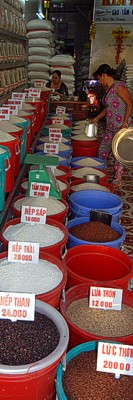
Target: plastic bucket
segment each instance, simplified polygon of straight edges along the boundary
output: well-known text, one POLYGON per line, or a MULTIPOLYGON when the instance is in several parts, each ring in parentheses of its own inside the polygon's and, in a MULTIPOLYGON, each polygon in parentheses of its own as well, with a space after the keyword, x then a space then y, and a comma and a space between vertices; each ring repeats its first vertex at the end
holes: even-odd
MULTIPOLYGON (((7 147, 10 151, 11 156, 10 157, 10 169, 9 167, 6 171, 6 184, 5 189, 6 193, 11 191, 13 189, 15 177, 15 167, 16 157, 18 150, 18 141, 19 139, 14 136, 7 133, 6 134, 9 138, 9 140, 5 139, 5 141, 1 140, 1 134, 0 137, 0 146, 2 146, 7 147)), ((6 132, 2 131, 1 130, 2 138, 5 133, 6 132)))
MULTIPOLYGON (((68 368, 69 364, 70 361, 74 359, 82 353, 93 351, 97 354, 97 350, 98 342, 94 341, 90 341, 92 342, 86 342, 82 344, 78 345, 70 350, 69 351, 66 356, 66 369, 68 368)), ((63 383, 63 371, 62 364, 60 363, 57 371, 56 382, 56 391, 58 396, 57 400, 67 400, 68 398, 65 393, 63 383)), ((100 387, 101 386, 94 384, 93 373, 91 378, 91 371, 89 371, 89 381, 91 386, 90 389, 90 394, 91 398, 99 399, 100 387), (93 393, 93 397, 92 398, 92 393, 93 393)), ((117 394, 115 390, 119 391, 119 383, 120 379, 114 381, 117 382, 117 383, 116 390, 114 388, 111 384, 111 389, 112 397, 108 397, 109 398, 117 398, 117 394)), ((86 378, 84 382, 84 375, 82 380, 80 375, 80 382, 82 382, 82 387, 86 388, 86 378)), ((101 372, 102 373, 98 375, 100 380, 100 375, 105 378, 105 385, 106 383, 106 378, 108 374, 104 374, 101 372)), ((125 392, 123 399, 125 398, 129 399, 128 394, 128 388, 124 390, 126 390, 126 398, 125 396, 125 392)), ((87 375, 87 371, 82 370, 82 374, 86 373, 86 377, 87 375)), ((79 383, 79 387, 81 388, 81 383, 79 383)), ((132 378, 130 375, 129 379, 131 380, 132 378)), ((87 395, 88 390, 86 389, 87 390, 86 395, 87 395)), ((105 398, 104 395, 103 393, 103 398, 105 398)), ((108 391, 108 396, 109 396, 109 392, 108 391)), ((129 391, 130 395, 131 391, 129 391)))
MULTIPOLYGON (((62 278, 59 284, 52 289, 46 292, 39 294, 36 295, 36 299, 37 299, 49 304, 50 305, 55 308, 58 308, 61 297, 62 291, 66 289, 65 288, 67 280, 67 273, 66 268, 63 262, 53 255, 53 254, 46 252, 40 250, 39 256, 39 260, 45 260, 51 263, 57 267, 62 273, 62 278)), ((8 253, 9 252, 5 251, 1 253, 0 254, 0 260, 2 260, 7 259, 7 263, 8 261, 8 253)), ((41 278, 41 276, 38 276, 38 282, 40 282, 41 278)), ((9 280, 10 278, 10 272, 9 274, 9 280)), ((12 292, 12 287, 11 290, 12 292)), ((23 293, 25 292, 24 290, 23 293)))
MULTIPOLYGON (((72 150, 71 147, 66 145, 65 148, 66 146, 66 150, 62 151, 59 150, 58 154, 55 155, 60 155, 58 156, 68 158, 71 154, 72 150)), ((42 144, 37 144, 36 149, 37 152, 43 152, 43 154, 46 154, 44 150, 44 143, 42 144)))
MULTIPOLYGON (((49 214, 50 219, 61 222, 61 223, 65 223, 65 220, 67 216, 68 212, 68 204, 65 200, 61 200, 61 203, 63 203, 65 207, 64 210, 58 213, 57 213, 50 215, 49 214)), ((16 208, 15 205, 16 202, 21 199, 25 198, 25 195, 20 195, 16 197, 13 200, 12 205, 11 203, 11 208, 13 212, 15 217, 20 217, 21 213, 21 210, 16 208)))
POLYGON ((36 117, 34 113, 32 112, 27 112, 23 110, 19 110, 19 114, 18 112, 19 117, 26 119, 29 121, 30 121, 31 127, 31 142, 32 142, 34 135, 37 132, 36 127, 36 117))
POLYGON ((126 254, 118 249, 111 247, 99 245, 85 245, 76 246, 68 250, 64 258, 64 262, 66 263, 67 267, 68 276, 67 287, 69 288, 72 286, 87 282, 102 282, 109 285, 113 284, 123 288, 127 288, 129 280, 133 277, 133 263, 131 258, 126 254))
MULTIPOLYGON (((41 133, 41 135, 38 140, 38 144, 44 144, 46 141, 46 143, 49 142, 49 135, 45 135, 41 133)), ((65 144, 66 145, 70 146, 71 142, 69 139, 70 138, 64 138, 62 137, 61 143, 65 144)))
MULTIPOLYGON (((66 227, 61 223, 52 219, 47 217, 46 219, 46 223, 61 230, 64 236, 62 240, 61 240, 57 243, 49 246, 41 247, 40 248, 40 253, 47 252, 55 256, 56 257, 61 259, 65 250, 65 247, 67 243, 68 239, 68 231, 66 227)), ((4 224, 1 230, 0 235, 1 240, 3 245, 4 250, 7 250, 8 245, 8 241, 4 238, 4 231, 11 225, 15 225, 21 223, 20 218, 13 218, 4 224)))
POLYGON ((82 190, 84 191, 79 191, 74 193, 70 195, 70 212, 71 210, 73 216, 76 217, 88 216, 91 210, 102 210, 107 212, 111 214, 113 219, 115 220, 120 217, 123 205, 123 202, 121 198, 115 194, 101 191, 93 190, 82 190))
POLYGON ((39 131, 43 121, 42 115, 43 115, 41 110, 42 102, 40 99, 40 107, 38 102, 38 106, 36 101, 36 104, 30 101, 30 102, 25 101, 23 108, 24 111, 30 112, 34 114, 36 118, 36 132, 38 132, 39 131))
MULTIPOLYGON (((66 157, 60 157, 59 155, 59 166, 69 167, 71 162, 71 157, 64 158, 66 157)), ((36 152, 36 154, 43 155, 44 157, 44 152, 40 151, 38 152, 36 152)), ((56 156, 58 156, 57 154, 56 156)))
MULTIPOLYGON (((62 182, 63 185, 64 183, 64 190, 63 188, 61 189, 60 187, 62 198, 63 199, 67 201, 68 201, 68 198, 70 190, 70 185, 67 180, 66 182, 64 179, 64 178, 57 177, 56 179, 61 182, 62 182)), ((60 183, 59 185, 61 185, 60 183)))
POLYGON ((15 167, 15 175, 16 177, 19 173, 20 169, 20 158, 21 144, 22 138, 24 131, 25 130, 21 127, 18 127, 7 121, 1 121, 0 125, 0 129, 4 130, 3 131, 8 133, 15 137, 17 140, 16 146, 15 167))
MULTIPOLYGON (((105 161, 99 158, 91 157, 90 160, 90 167, 99 168, 97 169, 102 169, 102 170, 106 168, 107 166, 105 161), (94 164, 94 160, 95 162, 95 167, 94 164), (92 161, 92 166, 91 164, 92 161), (98 165, 97 163, 98 161, 98 165), (100 162, 100 166, 99 164, 100 162)), ((71 167, 74 168, 79 168, 77 167, 81 168, 83 166, 77 163, 80 162, 82 159, 84 162, 84 166, 86 166, 85 163, 88 159, 88 157, 74 157, 73 159, 72 157, 71 163, 71 167)))
POLYGON ((78 146, 77 145, 75 146, 72 140, 71 144, 73 149, 72 153, 74 158, 75 157, 97 157, 99 146, 98 142, 93 143, 92 145, 87 147, 83 147, 83 144, 82 146, 80 142, 78 146))
POLYGON ((45 303, 38 300, 36 300, 36 311, 49 317, 55 324, 58 330, 60 337, 59 342, 55 350, 48 356, 35 363, 25 365, 15 366, 1 365, 0 372, 0 383, 2 396, 2 400, 6 400, 8 397, 11 400, 49 400, 53 400, 55 392, 55 379, 58 365, 61 360, 66 352, 67 347, 69 338, 69 334, 67 325, 64 319, 59 312, 48 304, 45 303))
MULTIPOLYGON (((121 336, 112 336, 114 337, 108 336, 102 336, 97 334, 89 333, 75 325, 67 315, 67 310, 69 306, 73 301, 89 297, 90 289, 91 284, 81 284, 76 286, 75 286, 66 291, 66 294, 65 303, 62 299, 60 302, 60 310, 68 325, 70 335, 69 348, 71 348, 77 345, 85 342, 88 341, 98 340, 107 341, 121 342, 125 344, 129 344, 132 345, 133 343, 133 333, 129 335, 121 336)), ((126 304, 128 306, 133 307, 133 297, 131 292, 125 289, 124 288, 123 293, 122 304, 126 304)), ((104 287, 106 288, 110 288, 110 287, 107 283, 104 287)), ((97 288, 101 286, 101 284, 96 284, 97 288)), ((108 319, 108 324, 111 323, 111 316, 110 318, 110 323, 108 319)), ((119 332, 119 327, 118 329, 118 334, 119 332)), ((113 287, 117 287, 115 286, 110 286, 113 287)), ((102 286, 103 288, 103 283, 102 286)))
POLYGON ((61 178, 65 180, 65 181, 69 181, 71 178, 71 168, 59 165, 59 166, 55 168, 58 170, 58 175, 55 174, 56 178, 61 178), (60 170, 60 175, 59 173, 60 170))
MULTIPOLYGON (((85 184, 85 183, 84 179, 75 179, 77 180, 72 180, 71 184, 70 185, 70 194, 74 193, 80 190, 81 192, 81 190, 85 190, 85 187, 82 188, 82 183, 83 184, 85 184), (78 185, 81 185, 79 188, 78 189, 78 185)), ((95 190, 97 190, 105 191, 104 188, 107 188, 107 192, 108 191, 112 193, 114 193, 114 188, 113 184, 112 184, 102 181, 102 183, 98 184, 98 185, 97 189, 95 188, 95 190)), ((87 189, 88 185, 87 187, 88 184, 86 183, 86 190, 93 190, 93 184, 94 186, 95 187, 95 184, 94 183, 90 183, 91 188, 89 189, 87 189)))
POLYGON ((104 182, 107 182, 108 177, 108 173, 105 169, 104 171, 97 168, 87 168, 81 167, 83 168, 72 168, 72 171, 71 180, 81 179, 82 181, 80 182, 84 182, 83 176, 91 174, 92 175, 98 175, 99 177, 99 181, 101 185, 103 181, 104 182))
POLYGON ((104 242, 91 242, 79 239, 71 234, 69 233, 69 229, 73 227, 90 221, 90 218, 88 217, 83 217, 79 218, 75 218, 68 222, 67 226, 68 232, 68 248, 88 244, 94 244, 100 246, 100 245, 105 246, 121 249, 126 235, 126 231, 123 226, 117 223, 112 222, 111 227, 120 234, 120 237, 118 239, 110 241, 104 242))
MULTIPOLYGON (((10 118, 10 122, 16 126, 21 127, 24 129, 24 130, 21 142, 20 160, 21 165, 23 163, 26 152, 26 146, 27 136, 30 137, 31 133, 31 124, 29 120, 24 118, 21 118, 17 116, 11 115, 10 118)), ((28 140, 30 140, 29 138, 28 140)))
POLYGON ((6 176, 6 169, 7 171, 9 167, 10 169, 10 152, 8 148, 4 146, 0 146, 0 185, 1 189, 0 198, 0 210, 1 212, 4 207, 5 201, 5 194, 6 176), (8 165, 6 165, 6 164, 8 160, 8 165))

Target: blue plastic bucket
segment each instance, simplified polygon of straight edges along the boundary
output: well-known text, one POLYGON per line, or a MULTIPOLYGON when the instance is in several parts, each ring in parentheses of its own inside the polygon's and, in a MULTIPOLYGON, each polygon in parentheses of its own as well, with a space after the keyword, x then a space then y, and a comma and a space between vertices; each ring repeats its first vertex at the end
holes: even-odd
MULTIPOLYGON (((48 141, 49 135, 44 135, 42 132, 41 135, 38 140, 38 144, 45 143, 45 138, 47 142, 48 141)), ((68 138, 66 138, 62 137, 61 143, 62 143, 69 146, 71 145, 71 140, 68 138)))
POLYGON ((80 238, 75 237, 71 234, 69 233, 69 229, 73 227, 74 226, 91 221, 89 217, 81 217, 79 218, 75 218, 69 221, 67 225, 68 233, 68 240, 67 247, 70 248, 81 245, 88 244, 93 244, 111 247, 119 249, 121 249, 122 246, 125 239, 126 233, 126 231, 123 226, 113 221, 111 224, 112 229, 113 229, 118 232, 119 232, 120 236, 118 239, 112 241, 106 242, 91 242, 79 239, 80 238))
MULTIPOLYGON (((72 152, 72 147, 66 145, 66 149, 62 151, 59 151, 58 154, 60 157, 64 157, 66 158, 70 156, 72 152)), ((36 149, 36 151, 43 152, 43 154, 47 154, 43 151, 44 141, 43 144, 37 144, 36 149)))
MULTIPOLYGON (((71 163, 71 157, 70 156, 66 158, 67 157, 63 157, 59 155, 59 166, 62 166, 60 165, 64 166, 69 167, 71 163)), ((44 157, 44 154, 41 150, 40 152, 36 152, 36 154, 43 155, 44 157)))
POLYGON ((70 205, 71 218, 76 217, 89 216, 91 210, 102 210, 107 212, 111 214, 112 215, 112 219, 117 222, 118 221, 122 211, 123 204, 123 200, 118 196, 112 193, 95 190, 82 190, 84 191, 79 191, 74 193, 70 195, 69 205, 70 205))
POLYGON ((9 149, 8 148, 4 146, 0 146, 0 190, 0 210, 1 212, 4 207, 5 201, 5 194, 6 176, 6 169, 7 171, 10 167, 10 162, 8 162, 8 166, 6 166, 6 160, 8 160, 10 158, 11 154, 9 149))
MULTIPOLYGON (((90 161, 90 165, 88 166, 100 169, 102 169, 102 170, 106 168, 106 166, 107 166, 105 161, 99 158, 91 157, 89 157, 90 161), (99 164, 94 166, 93 163, 91 166, 91 159, 99 162, 100 164, 99 166, 99 164)), ((83 165, 78 164, 78 161, 83 160, 88 160, 88 157, 74 157, 73 159, 72 157, 71 163, 71 167, 74 168, 81 168, 82 166, 83 165)), ((83 166, 84 168, 86 165, 83 166)))

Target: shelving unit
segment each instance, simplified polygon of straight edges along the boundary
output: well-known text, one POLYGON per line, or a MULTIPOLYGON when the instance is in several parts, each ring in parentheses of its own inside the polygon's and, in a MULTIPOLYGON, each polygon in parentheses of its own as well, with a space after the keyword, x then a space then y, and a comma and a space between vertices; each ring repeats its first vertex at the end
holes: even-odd
MULTIPOLYGON (((6 103, 8 99, 11 95, 12 91, 9 92, 1 97, 0 100, 0 106, 1 108, 2 104, 6 103)), ((13 90, 16 92, 23 92, 27 87, 27 83, 23 85, 21 85, 15 89, 13 90)))

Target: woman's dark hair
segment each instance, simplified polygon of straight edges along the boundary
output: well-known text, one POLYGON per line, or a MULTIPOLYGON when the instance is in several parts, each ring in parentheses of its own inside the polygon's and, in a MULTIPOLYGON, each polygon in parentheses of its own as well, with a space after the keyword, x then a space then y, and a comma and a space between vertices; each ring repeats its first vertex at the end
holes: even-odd
POLYGON ((61 78, 61 74, 60 70, 55 70, 52 72, 52 76, 53 74, 57 74, 59 78, 61 78))
POLYGON ((93 74, 95 78, 102 75, 103 74, 105 74, 114 78, 115 78, 116 72, 116 70, 112 68, 107 64, 101 64, 98 68, 93 74))

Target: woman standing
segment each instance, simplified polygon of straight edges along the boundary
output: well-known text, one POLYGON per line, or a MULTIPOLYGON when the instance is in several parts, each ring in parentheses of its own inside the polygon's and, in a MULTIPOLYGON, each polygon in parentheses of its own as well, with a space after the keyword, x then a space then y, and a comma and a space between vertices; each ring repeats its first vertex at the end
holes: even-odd
MULTIPOLYGON (((106 161, 111 151, 112 145, 112 139, 116 132, 123 128, 128 128, 129 126, 133 126, 133 121, 131 117, 132 110, 133 104, 132 98, 128 90, 125 85, 122 81, 115 80, 115 70, 107 64, 101 64, 94 74, 93 74, 105 88, 106 92, 104 99, 105 108, 101 111, 99 115, 92 120, 94 123, 98 121, 106 115, 106 130, 103 137, 101 144, 99 148, 99 152, 98 156, 106 161)), ((114 173, 114 178, 113 183, 116 187, 121 185, 121 179, 123 172, 123 166, 116 161, 115 160, 114 173)))

